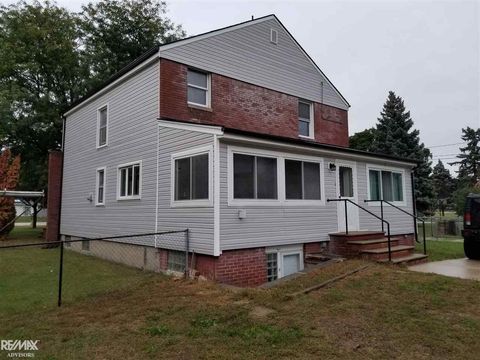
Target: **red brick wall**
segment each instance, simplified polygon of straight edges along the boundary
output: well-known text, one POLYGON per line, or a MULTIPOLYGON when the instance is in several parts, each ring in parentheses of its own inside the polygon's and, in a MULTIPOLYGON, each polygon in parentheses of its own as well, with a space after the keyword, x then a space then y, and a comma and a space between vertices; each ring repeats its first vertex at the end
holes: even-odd
POLYGON ((266 266, 266 254, 264 248, 255 248, 253 249, 233 250, 223 252, 221 256, 218 258, 216 266, 216 280, 220 282, 232 285, 251 287, 261 285, 267 281, 266 277, 267 273, 266 266))
MULTIPOLYGON (((189 107, 187 103, 187 66, 161 58, 160 77, 160 117, 206 124, 224 125, 228 127, 242 130, 294 138, 298 138, 298 97, 292 96, 215 74, 211 75, 212 92, 211 97, 211 110, 205 110, 189 107)), ((315 140, 324 143, 342 146, 348 146, 348 112, 340 109, 315 103, 314 107, 315 121, 315 140)))
POLYGON ((48 183, 47 206, 48 211, 47 216, 47 220, 46 241, 59 241, 58 237, 60 224, 60 216, 61 194, 62 175, 63 155, 62 151, 52 151, 49 153, 48 170, 48 183))

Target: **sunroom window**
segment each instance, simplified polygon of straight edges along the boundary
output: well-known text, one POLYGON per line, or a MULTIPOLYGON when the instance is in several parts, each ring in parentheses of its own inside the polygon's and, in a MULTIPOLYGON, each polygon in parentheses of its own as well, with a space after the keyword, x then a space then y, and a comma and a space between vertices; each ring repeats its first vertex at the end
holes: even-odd
POLYGON ((209 153, 175 159, 175 194, 174 201, 195 200, 204 200, 209 198, 209 153))
POLYGON ((292 160, 285 160, 285 177, 286 199, 289 200, 295 199, 314 200, 321 200, 320 181, 320 164, 318 163, 292 160))
POLYGON ((233 154, 234 170, 234 199, 278 199, 277 182, 277 159, 275 158, 257 156, 241 154, 233 154))
POLYGON ((369 176, 370 200, 400 201, 404 201, 403 186, 403 182, 402 173, 392 171, 369 169, 369 176))

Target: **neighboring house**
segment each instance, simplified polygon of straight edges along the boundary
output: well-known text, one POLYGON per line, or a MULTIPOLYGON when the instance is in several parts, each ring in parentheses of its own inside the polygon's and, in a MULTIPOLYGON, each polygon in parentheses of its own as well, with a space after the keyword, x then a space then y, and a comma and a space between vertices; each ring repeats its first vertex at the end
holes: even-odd
MULTIPOLYGON (((411 175, 415 161, 348 149, 348 102, 273 14, 257 19, 157 47, 123 69, 100 89, 74 104, 65 114, 63 186, 60 233, 80 237, 88 237, 155 232, 167 229, 189 229, 190 251, 195 254, 195 268, 207 277, 231 284, 257 285, 303 269, 308 254, 320 252, 326 248, 341 255, 360 252, 347 246, 350 238, 338 234, 331 238, 330 234, 345 231, 346 216, 343 202, 328 202, 327 199, 349 199, 380 215, 379 203, 364 203, 365 199, 386 199, 409 213, 413 213, 411 175)), ((384 216, 391 224, 397 257, 419 259, 412 254, 414 221, 407 215, 385 204, 384 216)), ((369 230, 378 232, 382 222, 349 202, 347 214, 349 230, 369 230)), ((382 235, 361 233, 365 250, 374 248, 378 252, 359 251, 374 258, 384 258, 386 243, 382 235)), ((177 253, 163 249, 164 256, 178 257, 177 253)))

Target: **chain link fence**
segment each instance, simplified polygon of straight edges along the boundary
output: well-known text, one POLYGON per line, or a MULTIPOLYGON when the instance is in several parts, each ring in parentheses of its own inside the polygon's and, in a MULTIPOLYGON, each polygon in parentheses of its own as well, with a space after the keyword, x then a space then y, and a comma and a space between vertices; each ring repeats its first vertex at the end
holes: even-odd
POLYGON ((0 311, 13 312, 32 307, 46 308, 55 304, 59 306, 65 301, 70 303, 82 298, 104 294, 126 288, 139 285, 154 278, 154 274, 160 272, 184 276, 188 275, 189 230, 181 230, 142 234, 134 234, 92 238, 80 237, 64 234, 58 242, 33 242, 28 243, 13 241, 3 242, 0 247, 0 311))
MULTIPOLYGON (((433 239, 450 238, 462 238, 463 222, 463 217, 453 217, 449 218, 441 217, 425 217, 425 226, 426 234, 427 238, 433 239)), ((422 223, 418 222, 418 230, 420 234, 422 231, 422 223)))

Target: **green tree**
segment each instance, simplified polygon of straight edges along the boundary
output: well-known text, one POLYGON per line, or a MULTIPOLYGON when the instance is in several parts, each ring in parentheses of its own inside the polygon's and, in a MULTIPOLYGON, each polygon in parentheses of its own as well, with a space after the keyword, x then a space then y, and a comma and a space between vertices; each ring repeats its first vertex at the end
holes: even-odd
POLYGON ((77 52, 78 48, 77 42, 79 34, 74 16, 64 9, 48 2, 34 2, 30 4, 23 1, 0 9, 0 138, 4 146, 9 146, 14 154, 21 154, 22 164, 20 179, 20 189, 39 190, 45 186, 47 158, 48 150, 59 147, 61 139, 61 114, 69 103, 75 100, 85 91, 83 79, 86 74, 80 63, 77 52))
POLYGON ((415 192, 417 209, 421 212, 425 212, 432 208, 433 200, 433 189, 432 182, 430 178, 431 170, 431 151, 420 142, 419 131, 413 128, 413 121, 410 115, 410 112, 406 110, 403 99, 391 90, 384 105, 376 127, 372 151, 394 156, 417 160, 419 163, 415 169, 415 192))
MULTIPOLYGON (((18 182, 20 165, 20 160, 19 156, 13 157, 10 150, 7 148, 5 149, 0 149, 0 189, 11 190, 15 190, 18 182)), ((8 234, 14 227, 14 222, 16 215, 15 211, 14 198, 1 196, 0 199, 0 238, 8 234)))
POLYGON ((360 132, 358 132, 353 135, 349 137, 349 147, 354 149, 366 151, 370 151, 372 150, 375 137, 375 133, 376 129, 372 127, 373 128, 366 129, 360 132))
POLYGON ((93 75, 92 86, 98 85, 131 61, 156 45, 173 41, 185 37, 185 32, 180 25, 176 25, 165 16, 167 9, 165 1, 145 0, 104 0, 83 6, 80 16, 81 20, 82 38, 86 57, 93 75))
POLYGON ((458 176, 460 181, 465 184, 471 186, 477 184, 480 180, 480 128, 475 129, 468 127, 462 130, 462 140, 466 142, 467 146, 459 148, 461 153, 456 157, 460 160, 449 164, 453 165, 459 165, 458 176))
POLYGON ((451 175, 449 170, 446 168, 440 159, 434 167, 432 173, 432 182, 434 193, 436 200, 437 207, 442 213, 451 201, 452 195, 455 190, 455 181, 451 175))
POLYGON ((12 5, 0 7, 0 149, 7 146, 16 154, 21 154, 22 163, 19 189, 40 190, 45 188, 47 180, 47 160, 48 150, 58 148, 61 142, 62 121, 61 116, 71 103, 75 101, 147 50, 160 42, 171 41, 186 35, 180 26, 176 26, 166 16, 166 3, 159 1, 107 0, 85 6, 80 14, 72 13, 47 0, 29 3, 22 1, 12 5))

